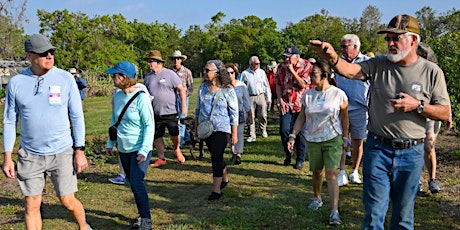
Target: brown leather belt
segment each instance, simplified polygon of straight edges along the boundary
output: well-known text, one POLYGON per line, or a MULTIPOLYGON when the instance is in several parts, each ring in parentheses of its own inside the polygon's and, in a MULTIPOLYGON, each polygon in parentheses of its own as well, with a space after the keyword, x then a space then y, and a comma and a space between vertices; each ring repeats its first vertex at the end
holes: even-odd
POLYGON ((402 138, 390 139, 386 138, 376 134, 369 131, 368 134, 369 138, 371 138, 376 141, 396 149, 404 149, 409 148, 416 145, 424 143, 425 138, 415 139, 402 138))

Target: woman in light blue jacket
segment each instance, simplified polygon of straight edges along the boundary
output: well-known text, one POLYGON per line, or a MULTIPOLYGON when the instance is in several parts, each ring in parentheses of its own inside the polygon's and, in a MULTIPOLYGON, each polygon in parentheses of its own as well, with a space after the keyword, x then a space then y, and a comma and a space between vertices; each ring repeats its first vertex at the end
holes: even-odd
POLYGON ((211 158, 213 177, 213 191, 207 200, 217 200, 222 196, 221 189, 225 188, 229 182, 226 165, 224 159, 224 153, 231 133, 231 145, 235 145, 238 139, 237 135, 238 119, 238 102, 236 94, 231 82, 228 72, 222 62, 218 60, 210 60, 206 65, 204 71, 204 81, 199 88, 195 114, 197 127, 199 123, 210 119, 214 103, 215 103, 215 108, 211 118, 213 129, 213 133, 204 140, 211 154, 211 158))

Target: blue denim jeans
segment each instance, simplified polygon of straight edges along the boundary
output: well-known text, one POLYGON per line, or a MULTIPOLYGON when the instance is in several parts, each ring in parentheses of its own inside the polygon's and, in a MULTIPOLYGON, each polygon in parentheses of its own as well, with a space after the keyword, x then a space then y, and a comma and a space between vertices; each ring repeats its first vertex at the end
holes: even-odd
POLYGON ((413 229, 414 221, 414 206, 417 193, 420 176, 424 163, 424 145, 420 144, 404 149, 396 149, 382 143, 373 139, 368 136, 364 147, 363 162, 363 202, 365 209, 365 214, 362 229, 384 229, 384 223, 390 199, 392 203, 392 211, 389 229, 413 229))
POLYGON ((126 174, 126 177, 130 183, 131 189, 134 195, 139 215, 142 218, 151 218, 149 201, 147 189, 146 188, 144 179, 148 168, 152 153, 151 150, 148 155, 146 160, 139 165, 136 158, 137 156, 137 152, 127 153, 120 153, 120 160, 123 168, 126 174))
MULTIPOLYGON (((188 131, 187 132, 186 127, 185 125, 180 123, 180 120, 179 123, 179 128, 180 144, 180 148, 186 141, 190 141, 190 135, 188 131)), ((180 97, 177 97, 177 99, 176 108, 180 119, 181 118, 185 118, 187 116, 182 116, 181 102, 180 97)), ((186 104, 187 110, 189 107, 189 97, 187 97, 186 100, 186 104)))
MULTIPOLYGON (((290 161, 291 157, 291 153, 287 147, 287 142, 289 138, 289 134, 291 134, 292 130, 299 113, 292 113, 290 109, 286 114, 280 116, 280 126, 279 130, 282 144, 286 155, 286 159, 290 161)), ((306 144, 305 125, 297 135, 294 148, 296 149, 297 156, 296 163, 304 163, 306 156, 306 144)))

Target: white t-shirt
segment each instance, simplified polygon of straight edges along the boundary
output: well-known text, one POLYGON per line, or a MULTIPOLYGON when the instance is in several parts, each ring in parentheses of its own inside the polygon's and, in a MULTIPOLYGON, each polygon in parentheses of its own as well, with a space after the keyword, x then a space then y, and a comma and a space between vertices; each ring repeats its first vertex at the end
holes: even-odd
POLYGON ((340 106, 348 99, 344 91, 334 86, 332 86, 324 91, 318 91, 314 88, 307 91, 302 98, 302 103, 305 107, 306 121, 305 119, 306 127, 306 139, 310 142, 323 142, 334 138, 342 134, 342 125, 340 117, 340 106))

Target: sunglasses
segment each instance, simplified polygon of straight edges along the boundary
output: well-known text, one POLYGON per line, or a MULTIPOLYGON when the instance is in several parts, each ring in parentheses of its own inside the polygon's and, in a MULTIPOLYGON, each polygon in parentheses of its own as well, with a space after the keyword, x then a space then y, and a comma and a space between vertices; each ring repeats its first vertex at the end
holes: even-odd
POLYGON ((182 60, 182 58, 180 57, 173 57, 172 60, 182 60))
POLYGON ((253 63, 253 65, 260 65, 260 63, 253 63))
POLYGON ((340 48, 345 49, 349 46, 353 46, 353 44, 349 44, 347 45, 340 45, 340 48))
POLYGON ((51 49, 42 53, 31 52, 39 56, 40 57, 47 57, 48 55, 48 53, 52 55, 54 55, 55 51, 54 49, 51 49))
POLYGON ((204 71, 207 73, 211 71, 218 72, 216 70, 212 70, 212 69, 205 68, 204 71))
POLYGON ((149 63, 153 63, 154 62, 158 63, 158 61, 154 59, 147 59, 146 61, 149 63))
POLYGON ((398 36, 386 36, 385 35, 384 40, 388 42, 389 41, 391 41, 398 42, 404 38, 406 37, 401 37, 401 35, 396 35, 398 36))
POLYGON ((36 83, 34 91, 34 95, 38 95, 42 93, 43 89, 42 88, 44 87, 42 87, 44 79, 43 77, 38 77, 37 79, 37 83, 36 83))

